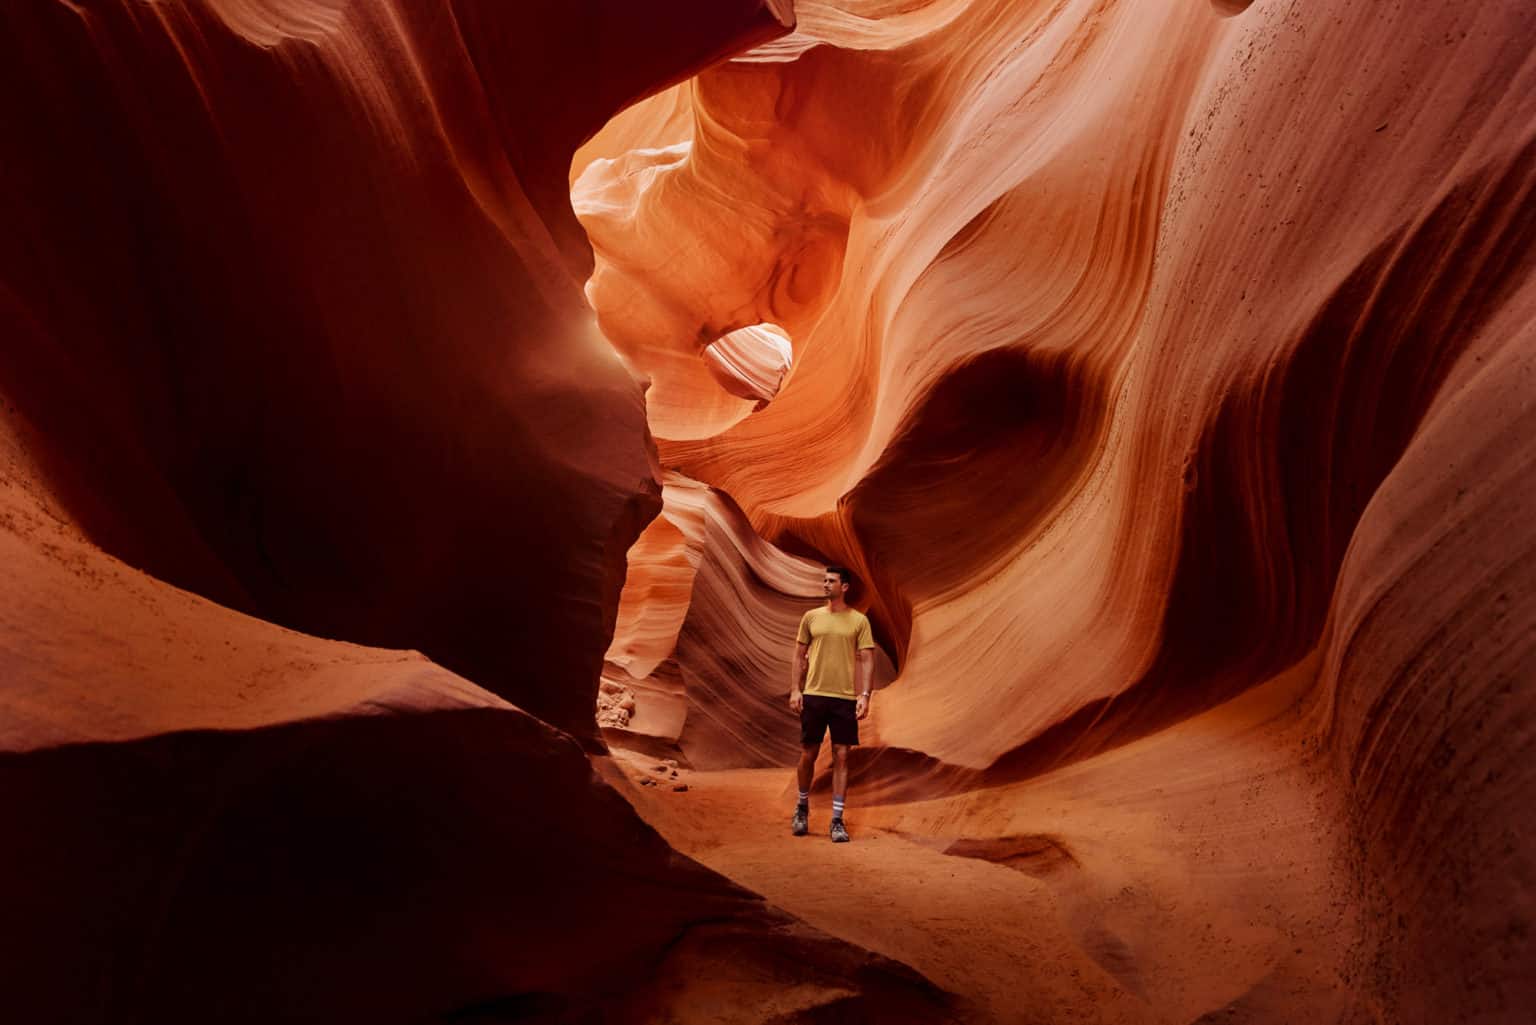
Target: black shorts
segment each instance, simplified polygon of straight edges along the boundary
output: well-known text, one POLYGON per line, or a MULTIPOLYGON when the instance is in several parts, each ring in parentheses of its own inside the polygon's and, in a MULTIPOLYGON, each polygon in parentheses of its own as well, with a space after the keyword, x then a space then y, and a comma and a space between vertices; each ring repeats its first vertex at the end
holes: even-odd
POLYGON ((806 694, 803 698, 802 710, 800 714, 802 746, 807 747, 819 746, 829 726, 833 745, 858 745, 858 723, 855 700, 806 694))

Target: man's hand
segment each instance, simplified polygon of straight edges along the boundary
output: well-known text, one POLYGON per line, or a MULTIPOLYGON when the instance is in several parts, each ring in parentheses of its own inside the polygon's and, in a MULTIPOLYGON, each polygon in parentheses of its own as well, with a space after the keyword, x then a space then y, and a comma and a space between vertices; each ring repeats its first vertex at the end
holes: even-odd
POLYGON ((870 704, 870 699, 867 695, 861 694, 857 697, 856 708, 856 716, 858 720, 863 720, 868 716, 870 704))
POLYGON ((803 694, 797 690, 792 692, 789 697, 789 705, 792 711, 797 713, 801 712, 803 703, 803 694))

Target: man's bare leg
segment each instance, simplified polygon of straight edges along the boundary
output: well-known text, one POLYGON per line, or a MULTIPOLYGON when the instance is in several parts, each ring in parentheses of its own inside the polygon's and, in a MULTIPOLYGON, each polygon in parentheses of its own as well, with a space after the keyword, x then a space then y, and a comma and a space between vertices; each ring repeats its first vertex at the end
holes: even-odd
POLYGON ((797 769, 798 791, 803 795, 808 795, 812 785, 815 763, 819 754, 820 744, 812 746, 803 746, 797 769))
POLYGON ((803 746, 797 768, 798 798, 795 814, 792 820, 792 833, 798 836, 806 834, 808 827, 808 800, 813 778, 815 764, 820 746, 819 742, 813 746, 803 746))
POLYGON ((849 838, 842 820, 847 786, 847 759, 850 745, 833 744, 833 814, 831 828, 831 836, 835 842, 846 842, 849 838))

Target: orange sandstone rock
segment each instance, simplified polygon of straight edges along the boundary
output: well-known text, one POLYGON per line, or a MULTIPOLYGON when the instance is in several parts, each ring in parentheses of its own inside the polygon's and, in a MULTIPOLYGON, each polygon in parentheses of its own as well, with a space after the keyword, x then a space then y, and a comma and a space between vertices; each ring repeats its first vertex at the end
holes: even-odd
MULTIPOLYGON (((1536 24, 1528 4, 1129 4, 806 0, 794 34, 699 75, 690 92, 691 134, 658 119, 655 143, 632 120, 633 149, 587 167, 576 194, 621 188, 615 168, 645 166, 645 187, 582 219, 598 252, 588 294, 606 334, 655 380, 648 414, 663 465, 730 495, 765 543, 859 569, 900 671, 876 702, 877 743, 858 751, 854 792, 920 833, 965 823, 948 841, 1003 861, 1020 857, 1042 794, 1059 801, 1064 828, 1079 804, 1086 848, 1153 845, 1159 821, 1202 822, 1201 858, 1220 866, 1268 938, 1234 924, 1231 960, 1183 939, 1179 913, 1150 911, 1143 940, 1082 939, 1124 991, 1152 1002, 1151 1020, 1514 1021, 1532 999, 1529 818, 1532 624, 1529 516, 1531 289, 1536 258, 1536 85, 1529 56, 1536 24), (721 333, 761 319, 787 327, 795 364, 771 403, 747 416, 708 396, 689 417, 704 347, 721 333), (1260 771, 1245 727, 1208 750, 1209 731, 1253 695, 1285 693, 1299 712, 1260 771), (1189 802, 1232 808, 1262 770, 1297 779, 1274 844, 1253 843, 1247 813, 1203 820, 1189 802), (1206 778, 1188 792, 1169 786, 1198 745, 1206 778), (1281 923, 1263 903, 1303 890, 1306 913, 1281 923), (931 814, 905 816, 912 801, 935 801, 931 814), (1327 842, 1301 854, 1309 827, 1327 842)), ((732 651, 747 630, 723 616, 701 643, 732 651)), ((1138 1020, 1135 1005, 1104 999, 1105 1020, 1138 1020)), ((1177 869, 1165 879, 1169 905, 1182 899, 1177 869)), ((746 879, 760 862, 719 860, 746 879)))
POLYGON ((247 613, 320 635, 422 651, 558 726, 593 740, 591 707, 627 549, 660 504, 640 387, 597 330, 579 291, 592 255, 570 208, 566 171, 573 151, 617 110, 733 52, 786 31, 791 15, 778 0, 690 0, 659 15, 647 4, 433 0, 424 4, 173 0, 167 3, 23 4, 0 12, 0 107, 4 112, 0 314, 13 341, 0 351, 0 390, 48 436, 47 470, 88 535, 135 566, 247 613))
POLYGON ((0 815, 10 824, 0 861, 0 984, 7 1016, 30 1022, 400 1022, 592 1018, 616 1022, 720 1020, 721 1008, 777 1008, 795 1015, 853 1014, 914 1023, 952 1019, 962 1006, 906 967, 812 929, 672 850, 596 772, 576 740, 413 651, 372 648, 299 634, 214 604, 129 567, 87 542, 42 478, 36 455, 47 439, 10 409, 0 419, 0 693, 0 815), (676 980, 711 979, 696 1000, 676 980))

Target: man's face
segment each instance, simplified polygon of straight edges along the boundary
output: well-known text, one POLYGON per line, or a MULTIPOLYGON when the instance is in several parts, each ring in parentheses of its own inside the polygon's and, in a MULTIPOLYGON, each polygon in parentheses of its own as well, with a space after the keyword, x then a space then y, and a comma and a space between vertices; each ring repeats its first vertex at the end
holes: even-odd
POLYGON ((824 577, 824 596, 830 598, 841 596, 846 592, 847 584, 842 581, 838 574, 828 572, 824 577))

